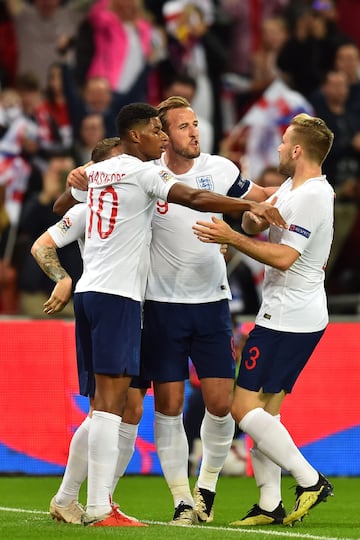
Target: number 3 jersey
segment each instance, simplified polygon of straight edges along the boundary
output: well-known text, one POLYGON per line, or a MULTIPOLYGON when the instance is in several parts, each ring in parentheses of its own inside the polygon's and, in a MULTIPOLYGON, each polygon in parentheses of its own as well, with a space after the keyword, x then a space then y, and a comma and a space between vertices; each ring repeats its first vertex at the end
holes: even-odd
POLYGON ((119 295, 137 300, 143 300, 148 266, 151 223, 155 205, 158 198, 166 200, 169 190, 177 181, 168 171, 150 162, 144 162, 133 156, 123 154, 86 168, 89 183, 87 192, 72 189, 73 196, 82 203, 87 195, 87 208, 85 242, 83 257, 84 265, 83 273, 76 286, 75 292, 93 291, 119 295))
MULTIPOLYGON (((156 206, 152 222, 152 238, 150 252, 150 265, 146 295, 146 299, 164 302, 185 303, 201 303, 217 301, 231 297, 224 258, 220 251, 220 245, 203 243, 198 240, 191 228, 197 220, 210 221, 213 215, 220 218, 222 214, 211 212, 202 212, 178 205, 158 200, 156 206)), ((192 168, 185 174, 176 175, 177 179, 193 188, 204 189, 224 195, 243 197, 250 191, 252 184, 249 180, 244 180, 239 173, 239 169, 228 159, 203 153, 194 162, 192 168)), ((163 157, 158 163, 165 167, 163 157)))

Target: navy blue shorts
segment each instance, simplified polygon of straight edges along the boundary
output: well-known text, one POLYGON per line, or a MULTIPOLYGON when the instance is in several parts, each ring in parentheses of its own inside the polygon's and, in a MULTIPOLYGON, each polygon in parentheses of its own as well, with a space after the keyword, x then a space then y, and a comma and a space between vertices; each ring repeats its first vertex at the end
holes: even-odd
POLYGON ((234 378, 235 370, 235 355, 231 320, 228 299, 216 302, 197 304, 187 304, 146 301, 144 305, 144 312, 141 353, 142 373, 146 378, 160 382, 182 381, 189 378, 189 370, 188 361, 190 357, 195 367, 199 378, 234 378))
MULTIPOLYGON (((95 375, 91 369, 90 370, 84 366, 80 366, 78 361, 78 369, 79 391, 80 395, 86 396, 90 398, 94 398, 95 392, 95 375)), ((134 376, 131 380, 130 387, 138 389, 147 389, 151 387, 151 381, 143 378, 142 376, 134 376)))
POLYGON ((253 391, 258 391, 262 389, 264 393, 278 393, 283 390, 290 393, 296 381, 322 336, 325 330, 308 333, 298 333, 279 331, 259 326, 255 326, 250 333, 243 350, 237 382, 237 386, 253 391))
POLYGON ((132 377, 132 379, 130 385, 131 388, 144 389, 146 388, 147 389, 151 387, 151 380, 145 379, 141 374, 140 376, 136 376, 132 377))
POLYGON ((94 292, 86 292, 74 294, 76 345, 80 393, 92 397, 94 393, 94 373, 114 375, 126 374, 130 376, 138 376, 140 363, 141 317, 141 309, 140 302, 116 295, 94 292))

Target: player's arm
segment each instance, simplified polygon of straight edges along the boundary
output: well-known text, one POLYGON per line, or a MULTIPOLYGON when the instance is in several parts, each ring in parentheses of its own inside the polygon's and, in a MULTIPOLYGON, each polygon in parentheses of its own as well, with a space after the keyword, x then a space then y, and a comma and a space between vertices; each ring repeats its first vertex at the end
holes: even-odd
POLYGON ((212 222, 197 221, 193 228, 194 232, 201 241, 207 243, 226 243, 234 247, 243 253, 260 262, 278 269, 284 271, 288 270, 301 254, 298 251, 289 246, 281 244, 277 244, 248 237, 234 230, 222 220, 212 217, 212 222))
MULTIPOLYGON (((242 228, 247 234, 254 235, 258 234, 264 231, 269 227, 269 223, 266 219, 258 217, 253 212, 247 211, 242 214, 242 228)), ((250 190, 244 198, 249 199, 260 202, 267 200, 271 204, 275 204, 277 198, 273 197, 270 202, 268 199, 278 190, 278 186, 269 187, 265 188, 257 185, 253 183, 250 190)))
POLYGON ((256 216, 251 212, 248 211, 243 214, 242 219, 241 226, 244 232, 250 235, 256 235, 264 231, 269 228, 269 222, 264 219, 260 218, 256 216))
POLYGON ((258 185, 254 183, 253 182, 250 189, 244 198, 259 202, 265 201, 266 200, 274 194, 279 188, 279 186, 263 187, 258 185))
POLYGON ((49 278, 56 283, 56 284, 49 298, 44 304, 44 312, 48 314, 56 313, 62 311, 70 299, 72 291, 72 279, 66 271, 61 265, 60 261, 57 254, 57 247, 49 232, 45 231, 32 245, 31 252, 40 267, 49 278))
POLYGON ((53 212, 58 215, 62 216, 72 207, 79 202, 73 197, 71 192, 71 188, 68 188, 64 193, 57 198, 53 206, 53 212))
POLYGON ((236 212, 251 211, 255 215, 266 220, 271 224, 281 227, 286 227, 286 223, 277 209, 271 204, 263 202, 263 203, 220 195, 207 190, 202 190, 194 189, 180 182, 176 182, 170 189, 168 194, 167 201, 171 203, 175 203, 201 211, 210 211, 226 213, 236 212))
POLYGON ((88 178, 86 174, 86 167, 94 163, 91 161, 83 165, 78 167, 74 169, 68 174, 67 179, 67 184, 68 188, 55 202, 53 206, 53 210, 56 215, 62 216, 73 206, 79 202, 72 195, 71 191, 71 187, 86 191, 88 188, 88 178))

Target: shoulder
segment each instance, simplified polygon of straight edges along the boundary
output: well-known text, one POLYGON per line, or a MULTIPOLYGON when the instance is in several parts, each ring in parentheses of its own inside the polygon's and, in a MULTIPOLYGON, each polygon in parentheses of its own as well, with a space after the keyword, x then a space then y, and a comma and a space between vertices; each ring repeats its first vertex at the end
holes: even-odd
POLYGON ((324 194, 334 195, 334 189, 327 180, 325 176, 311 178, 303 185, 304 189, 303 192, 313 196, 324 196, 324 194))
POLYGON ((171 180, 175 180, 175 178, 171 171, 167 169, 160 165, 152 165, 150 171, 152 176, 153 176, 160 179, 161 180, 165 183, 169 182, 171 180))
POLYGON ((87 174, 88 174, 94 171, 112 171, 116 169, 116 168, 120 166, 119 156, 116 156, 96 163, 94 163, 86 168, 86 170, 87 174))
POLYGON ((69 209, 63 217, 69 217, 70 219, 79 220, 84 219, 86 218, 86 214, 87 204, 85 203, 78 203, 69 209))
POLYGON ((198 167, 207 167, 220 170, 226 172, 230 171, 238 175, 240 172, 239 168, 231 161, 229 159, 219 155, 210 154, 206 153, 201 153, 198 159, 198 167))

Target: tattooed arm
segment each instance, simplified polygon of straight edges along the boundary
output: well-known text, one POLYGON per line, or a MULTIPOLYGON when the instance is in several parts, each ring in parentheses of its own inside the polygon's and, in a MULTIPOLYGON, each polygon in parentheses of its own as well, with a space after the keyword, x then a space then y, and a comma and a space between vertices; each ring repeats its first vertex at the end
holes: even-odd
POLYGON ((71 296, 72 290, 72 279, 61 265, 57 253, 57 247, 54 241, 47 231, 34 242, 31 252, 40 267, 49 278, 56 283, 50 297, 44 304, 44 313, 51 314, 59 312, 66 306, 71 296))

